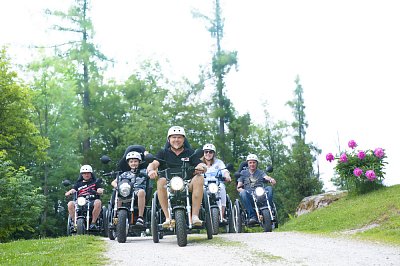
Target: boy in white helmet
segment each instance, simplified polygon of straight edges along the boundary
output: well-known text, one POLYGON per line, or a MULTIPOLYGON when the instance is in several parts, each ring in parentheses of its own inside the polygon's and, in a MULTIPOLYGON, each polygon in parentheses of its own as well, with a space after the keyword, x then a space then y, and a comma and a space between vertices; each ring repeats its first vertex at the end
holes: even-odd
MULTIPOLYGON (((92 220, 89 229, 91 230, 96 229, 96 222, 101 210, 101 201, 99 196, 103 194, 104 191, 100 184, 94 176, 92 167, 89 165, 83 165, 80 169, 80 174, 82 178, 79 178, 77 182, 75 183, 74 187, 65 193, 65 196, 68 196, 76 192, 77 192, 77 196, 95 195, 96 197, 94 201, 93 209, 92 214, 92 220)), ((75 206, 73 201, 69 201, 68 206, 68 211, 70 216, 72 220, 74 220, 75 212, 75 206)))
MULTIPOLYGON (((203 152, 204 156, 202 157, 202 161, 206 164, 207 168, 207 170, 205 174, 206 178, 209 176, 213 176, 213 177, 220 171, 222 171, 222 175, 225 179, 225 181, 230 182, 231 180, 230 174, 225 165, 224 162, 216 157, 216 150, 215 145, 208 143, 210 144, 205 144, 203 147, 203 152)), ((224 215, 225 214, 226 202, 226 190, 225 185, 222 181, 219 185, 220 189, 220 193, 221 199, 220 198, 222 209, 222 214, 224 215)), ((226 218, 222 217, 223 222, 227 222, 226 218)))
MULTIPOLYGON (((183 128, 179 126, 173 126, 168 130, 167 139, 169 145, 166 148, 161 150, 157 153, 156 158, 162 159, 162 162, 155 160, 147 166, 147 173, 151 179, 155 179, 157 175, 157 169, 163 170, 167 168, 167 164, 172 168, 180 168, 182 165, 182 158, 190 157, 194 152, 194 150, 185 146, 185 132, 183 128)), ((204 178, 202 174, 207 170, 205 164, 201 162, 200 158, 195 158, 191 161, 191 165, 195 167, 194 175, 190 182, 189 189, 192 193, 192 224, 195 226, 201 226, 202 222, 199 218, 199 212, 203 195, 204 178)), ((166 228, 175 226, 170 218, 168 210, 168 206, 167 191, 166 187, 167 181, 165 177, 160 177, 157 182, 157 188, 158 198, 166 219, 162 226, 166 228)))
MULTIPOLYGON (((265 180, 273 185, 277 184, 276 183, 275 179, 267 175, 262 171, 257 168, 258 163, 258 159, 257 155, 253 154, 249 154, 246 159, 248 165, 248 169, 241 171, 237 186, 237 190, 244 205, 246 209, 249 219, 248 224, 255 224, 257 221, 257 217, 255 212, 253 208, 252 201, 251 191, 255 189, 257 186, 261 186, 265 180)), ((272 207, 272 187, 268 186, 265 188, 268 194, 268 201, 272 207)))
MULTIPOLYGON (((145 201, 146 191, 145 193, 146 185, 146 177, 143 175, 139 175, 138 172, 139 166, 142 160, 141 154, 135 151, 132 152, 129 152, 126 156, 126 160, 131 170, 123 173, 118 177, 121 179, 130 179, 131 182, 135 184, 135 188, 134 192, 137 197, 138 208, 139 210, 138 217, 136 221, 136 225, 144 226, 143 216, 145 205, 145 201)), ((117 179, 112 181, 111 185, 115 188, 117 187, 117 179)))

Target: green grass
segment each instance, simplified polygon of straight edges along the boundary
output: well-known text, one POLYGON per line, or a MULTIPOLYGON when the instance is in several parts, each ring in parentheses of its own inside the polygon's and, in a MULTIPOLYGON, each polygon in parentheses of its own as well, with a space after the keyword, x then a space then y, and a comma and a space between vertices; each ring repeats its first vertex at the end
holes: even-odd
POLYGON ((259 264, 262 262, 266 264, 271 262, 275 262, 284 258, 276 256, 269 253, 252 249, 242 242, 238 241, 228 240, 223 238, 219 236, 213 236, 213 240, 209 240, 203 236, 198 236, 188 235, 188 241, 192 243, 197 243, 215 247, 224 249, 227 248, 236 248, 241 254, 240 259, 242 263, 249 262, 253 264, 259 264))
POLYGON ((282 260, 283 258, 279 256, 271 255, 270 253, 258 251, 251 251, 253 263, 256 263, 260 261, 261 260, 262 262, 269 263, 267 262, 282 260))
POLYGON ((106 249, 105 242, 98 237, 92 236, 78 236, 74 237, 70 237, 50 238, 34 240, 23 240, 7 243, 0 243, 0 265, 83 265, 104 265, 107 261, 103 254, 106 249))
POLYGON ((311 233, 319 233, 348 235, 363 239, 392 244, 400 245, 400 185, 386 187, 370 193, 358 196, 347 196, 337 201, 326 207, 307 214, 302 215, 289 221, 280 227, 277 231, 297 231, 311 233), (375 226, 369 230, 369 226, 375 226))
POLYGON ((213 238, 211 241, 205 237, 201 236, 193 236, 189 235, 188 237, 188 241, 194 243, 204 243, 208 245, 210 245, 222 247, 241 247, 245 245, 242 242, 236 241, 227 240, 222 238, 218 236, 213 236, 213 238))

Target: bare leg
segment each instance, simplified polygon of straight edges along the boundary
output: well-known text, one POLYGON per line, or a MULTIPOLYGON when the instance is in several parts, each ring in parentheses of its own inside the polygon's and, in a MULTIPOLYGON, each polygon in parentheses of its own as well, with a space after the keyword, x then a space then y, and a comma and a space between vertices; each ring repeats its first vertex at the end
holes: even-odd
POLYGON ((157 187, 158 199, 160 203, 162 209, 167 220, 168 219, 170 218, 168 210, 168 203, 166 185, 167 183, 166 178, 160 178, 157 182, 157 187))
POLYGON ((73 221, 74 221, 75 215, 75 206, 73 201, 69 201, 68 204, 68 212, 72 220, 73 221))
POLYGON ((94 203, 94 206, 92 214, 92 224, 96 223, 96 222, 101 210, 101 200, 97 199, 96 199, 94 203))
POLYGON ((221 197, 220 202, 221 206, 222 214, 223 217, 221 218, 226 218, 224 217, 225 215, 225 211, 226 203, 227 199, 226 188, 224 183, 220 183, 220 195, 221 197))
POLYGON ((200 207, 203 196, 204 182, 204 177, 201 175, 197 175, 195 176, 194 176, 190 183, 190 187, 189 188, 191 192, 192 190, 192 216, 198 216, 199 214, 200 207))
POLYGON ((144 190, 142 189, 141 188, 138 192, 137 197, 138 195, 138 204, 139 212, 139 216, 143 217, 144 210, 145 204, 145 194, 146 194, 144 190))

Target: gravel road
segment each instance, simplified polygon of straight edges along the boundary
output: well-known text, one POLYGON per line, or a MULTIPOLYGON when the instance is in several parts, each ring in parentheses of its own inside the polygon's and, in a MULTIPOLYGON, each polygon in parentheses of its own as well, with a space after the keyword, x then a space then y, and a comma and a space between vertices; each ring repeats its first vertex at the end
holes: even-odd
POLYGON ((158 244, 154 244, 151 237, 128 237, 126 244, 106 239, 108 247, 106 255, 110 260, 108 265, 216 265, 348 265, 400 265, 400 247, 368 242, 362 242, 341 237, 325 237, 313 235, 289 232, 273 232, 267 233, 221 234, 208 241, 205 234, 194 234, 188 236, 188 245, 184 247, 179 247, 176 242, 176 236, 172 235, 163 237, 158 244))

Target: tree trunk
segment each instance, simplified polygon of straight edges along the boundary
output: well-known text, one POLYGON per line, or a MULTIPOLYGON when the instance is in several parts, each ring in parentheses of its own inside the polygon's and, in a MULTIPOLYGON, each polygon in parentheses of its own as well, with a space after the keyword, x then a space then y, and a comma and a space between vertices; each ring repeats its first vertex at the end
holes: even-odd
MULTIPOLYGON (((90 102, 89 79, 88 59, 85 55, 83 58, 83 86, 84 90, 83 97, 84 119, 87 126, 86 130, 87 130, 85 138, 83 141, 83 149, 84 161, 87 161, 89 151, 91 147, 90 138, 91 121, 90 116, 90 102)), ((87 39, 88 35, 87 30, 85 25, 82 32, 83 36, 82 50, 85 52, 87 48, 87 39)), ((83 20, 86 21, 87 1, 85 1, 83 11, 83 20)))

